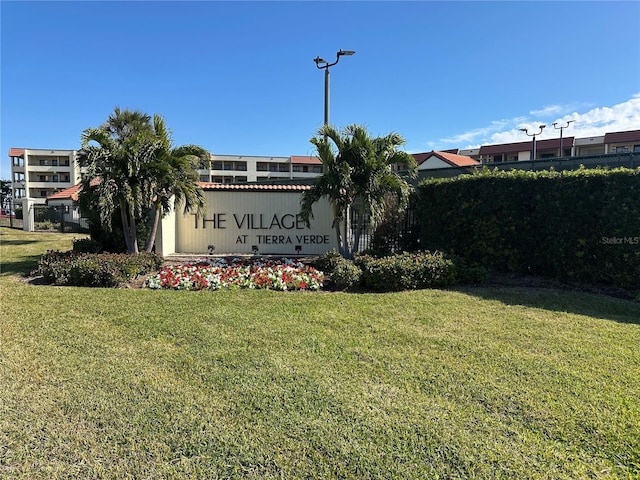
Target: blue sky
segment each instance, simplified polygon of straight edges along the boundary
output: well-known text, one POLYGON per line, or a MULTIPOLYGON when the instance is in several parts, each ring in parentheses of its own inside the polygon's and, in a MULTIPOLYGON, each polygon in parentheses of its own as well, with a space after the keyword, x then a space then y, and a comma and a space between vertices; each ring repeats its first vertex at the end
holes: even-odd
POLYGON ((549 124, 539 139, 559 136, 550 123, 576 120, 563 136, 594 136, 610 131, 640 129, 640 2, 550 2, 431 2, 312 2, 239 1, 231 2, 57 2, 5 1, 1 1, 1 178, 10 178, 8 147, 78 149, 82 130, 100 125, 116 106, 164 115, 176 144, 196 143, 217 154, 286 156, 315 154, 309 140, 323 121, 324 76, 312 60, 318 55, 332 62, 338 49, 357 51, 331 68, 331 123, 339 127, 354 123, 364 124, 375 136, 398 131, 407 141, 406 150, 416 152, 529 140, 518 128, 549 124))

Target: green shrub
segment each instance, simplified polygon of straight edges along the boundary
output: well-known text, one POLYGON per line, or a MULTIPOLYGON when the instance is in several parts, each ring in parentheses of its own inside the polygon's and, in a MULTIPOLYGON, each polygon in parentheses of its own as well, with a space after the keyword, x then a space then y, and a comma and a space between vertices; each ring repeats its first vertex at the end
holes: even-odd
POLYGON ((330 276, 330 281, 333 288, 337 290, 349 290, 355 288, 360 285, 362 270, 351 261, 344 259, 337 263, 330 276))
POLYGON ((102 253, 102 248, 101 244, 97 241, 91 238, 84 238, 82 239, 74 239, 72 247, 74 252, 81 253, 102 253))
POLYGON ((355 263, 362 269, 362 284, 365 288, 375 291, 397 291, 401 290, 445 287, 455 284, 459 278, 456 264, 454 258, 447 256, 441 252, 426 252, 410 253, 405 252, 391 256, 378 258, 366 255, 357 257, 355 263))
POLYGON ((37 271, 49 284, 94 287, 114 287, 122 283, 133 279, 138 276, 157 271, 163 263, 162 258, 150 253, 141 253, 136 255, 118 254, 103 254, 81 253, 73 251, 64 252, 50 251, 41 257, 37 271))
POLYGON ((337 265, 341 263, 345 260, 335 249, 333 249, 317 257, 314 263, 314 267, 326 274, 329 275, 333 272, 337 265))

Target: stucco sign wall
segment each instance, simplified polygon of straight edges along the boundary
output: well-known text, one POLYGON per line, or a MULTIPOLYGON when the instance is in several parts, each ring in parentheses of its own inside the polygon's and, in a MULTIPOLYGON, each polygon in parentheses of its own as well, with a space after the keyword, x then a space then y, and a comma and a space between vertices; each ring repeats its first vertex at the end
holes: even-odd
POLYGON ((299 215, 301 191, 210 191, 205 191, 208 206, 206 216, 202 216, 175 214, 176 235, 175 252, 187 254, 208 254, 212 246, 215 254, 251 253, 292 255, 301 254, 320 254, 337 247, 332 222, 331 208, 328 202, 323 200, 314 205, 314 217, 311 221, 311 226, 307 227, 299 215))

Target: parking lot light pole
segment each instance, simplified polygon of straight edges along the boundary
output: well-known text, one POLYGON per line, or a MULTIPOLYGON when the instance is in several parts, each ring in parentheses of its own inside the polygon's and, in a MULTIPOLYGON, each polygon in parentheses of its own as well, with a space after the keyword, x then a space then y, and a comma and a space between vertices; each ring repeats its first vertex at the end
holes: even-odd
POLYGON ((520 131, 524 131, 527 136, 531 136, 533 137, 532 144, 532 161, 535 160, 536 154, 536 136, 541 134, 546 125, 542 124, 544 125, 539 125, 539 127, 540 131, 536 133, 531 134, 529 133, 527 128, 521 128, 520 131))
POLYGON ((570 124, 574 122, 574 120, 569 120, 571 121, 567 121, 567 124, 563 126, 557 127, 558 123, 556 122, 553 123, 554 129, 559 129, 560 131, 560 158, 564 157, 563 150, 563 130, 564 128, 568 128, 570 124))
POLYGON ((336 61, 332 63, 329 63, 320 57, 316 57, 314 60, 318 69, 325 69, 324 94, 324 125, 329 125, 329 112, 330 80, 329 68, 337 64, 342 56, 350 56, 356 53, 355 51, 349 50, 343 50, 341 49, 337 52, 336 61))

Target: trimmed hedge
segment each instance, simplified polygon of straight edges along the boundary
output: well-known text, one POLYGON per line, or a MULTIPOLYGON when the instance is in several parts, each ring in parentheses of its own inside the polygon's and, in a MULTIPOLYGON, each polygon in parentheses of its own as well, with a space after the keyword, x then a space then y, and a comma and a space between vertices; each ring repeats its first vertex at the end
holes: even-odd
POLYGON ((391 256, 378 258, 365 255, 356 258, 355 263, 362 271, 362 285, 367 289, 380 292, 387 291, 394 291, 429 288, 439 288, 452 285, 458 282, 457 267, 453 257, 448 256, 441 252, 426 252, 410 253, 404 252, 391 256))
POLYGON ((564 281, 571 280, 640 290, 640 169, 619 168, 610 170, 581 168, 575 171, 511 171, 485 170, 477 174, 447 179, 430 179, 418 185, 417 218, 422 248, 437 249, 453 253, 490 268, 509 272, 539 274, 564 281))
POLYGON ((41 274, 46 282, 61 285, 92 287, 115 287, 138 276, 157 271, 163 265, 163 259, 155 254, 147 253, 141 253, 136 255, 118 254, 98 254, 80 253, 72 251, 64 252, 50 251, 41 257, 36 273, 41 274))

